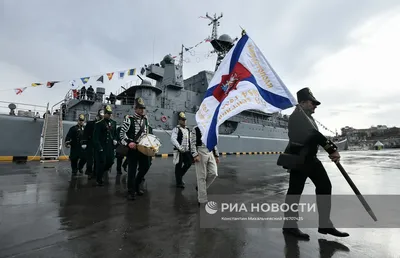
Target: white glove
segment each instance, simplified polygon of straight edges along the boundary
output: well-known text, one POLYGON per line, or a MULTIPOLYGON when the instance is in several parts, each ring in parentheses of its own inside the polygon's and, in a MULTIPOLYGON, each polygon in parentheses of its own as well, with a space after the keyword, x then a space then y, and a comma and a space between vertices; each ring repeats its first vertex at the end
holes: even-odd
POLYGON ((117 141, 115 140, 113 140, 113 144, 116 145, 117 145, 117 141))
POLYGON ((178 150, 183 153, 184 152, 184 148, 182 147, 178 150))
POLYGON ((87 145, 82 145, 82 149, 86 149, 87 145))

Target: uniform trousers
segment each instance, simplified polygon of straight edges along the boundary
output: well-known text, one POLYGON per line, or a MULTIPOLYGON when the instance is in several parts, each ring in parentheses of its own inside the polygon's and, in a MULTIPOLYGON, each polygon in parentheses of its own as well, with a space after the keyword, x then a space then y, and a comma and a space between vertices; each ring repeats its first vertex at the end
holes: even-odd
POLYGON ((116 168, 118 173, 121 173, 121 167, 122 167, 126 168, 128 164, 128 159, 126 158, 123 163, 124 156, 123 156, 119 154, 116 155, 117 163, 117 168, 116 168))
MULTIPOLYGON (((307 178, 310 178, 315 186, 315 190, 317 202, 317 206, 319 217, 319 228, 329 228, 333 226, 330 219, 331 205, 331 199, 332 185, 325 169, 321 162, 315 157, 314 157, 307 161, 304 167, 300 169, 294 169, 290 170, 289 188, 286 197, 285 202, 290 208, 292 204, 298 204, 307 178)), ((294 220, 286 220, 283 227, 290 228, 296 228, 298 223, 294 220)), ((290 209, 285 213, 285 217, 294 217, 298 219, 299 216, 298 211, 294 211, 290 209)))
POLYGON ((104 151, 96 151, 96 155, 95 159, 96 165, 96 181, 99 183, 103 183, 103 178, 105 174, 112 166, 114 162, 113 157, 114 156, 110 154, 103 150, 104 151))
POLYGON ((175 166, 175 174, 176 184, 179 185, 183 184, 183 177, 191 166, 193 162, 193 158, 190 151, 186 151, 188 152, 179 153, 179 161, 175 166))
POLYGON ((128 193, 131 194, 135 194, 140 189, 139 187, 143 180, 150 167, 149 157, 140 152, 136 149, 130 149, 128 152, 128 157, 127 155, 128 163, 128 174, 127 183, 128 193), (136 176, 137 169, 138 171, 137 175, 136 176))
POLYGON ((218 175, 217 170, 217 165, 212 150, 211 152, 205 147, 198 147, 198 153, 201 161, 195 162, 195 166, 197 182, 198 190, 198 203, 204 203, 208 202, 207 194, 207 190, 213 182, 218 175))
POLYGON ((84 166, 86 162, 86 159, 83 157, 75 157, 71 158, 70 156, 70 158, 72 173, 75 174, 76 174, 79 168, 79 170, 83 169, 84 166))
POLYGON ((86 157, 87 161, 86 168, 86 174, 89 175, 93 175, 96 173, 94 173, 96 169, 94 166, 95 166, 94 158, 95 159, 93 144, 92 143, 88 143, 87 145, 86 152, 86 157))

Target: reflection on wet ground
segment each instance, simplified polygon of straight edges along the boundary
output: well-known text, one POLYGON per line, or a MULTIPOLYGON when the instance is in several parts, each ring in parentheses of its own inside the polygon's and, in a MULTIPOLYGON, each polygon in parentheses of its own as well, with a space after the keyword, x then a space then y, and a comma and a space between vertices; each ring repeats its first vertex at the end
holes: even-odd
MULTIPOLYGON (((8 163, 0 164, 0 257, 231 257, 400 257, 400 229, 342 229, 350 233, 350 237, 343 239, 318 234, 316 229, 304 229, 311 237, 311 241, 300 241, 292 237, 284 236, 279 228, 246 228, 210 229, 200 228, 195 186, 195 172, 192 166, 185 177, 186 189, 181 190, 174 187, 174 173, 172 159, 155 159, 146 179, 147 193, 131 203, 124 198, 126 176, 117 176, 114 169, 109 176, 109 184, 101 188, 93 187, 85 175, 71 180, 69 162, 49 163, 43 164, 36 162, 22 164, 8 163)), ((277 156, 266 156, 227 156, 222 158, 219 168, 219 176, 209 190, 209 194, 239 194, 251 198, 256 198, 268 195, 284 195, 288 186, 288 173, 275 165, 277 156)), ((399 194, 400 170, 399 150, 386 150, 362 152, 342 152, 342 163, 362 194, 399 194)), ((352 190, 334 164, 323 155, 321 157, 331 178, 334 194, 353 194, 352 190)), ((304 194, 314 194, 314 185, 308 179, 304 194)), ((394 205, 394 209, 399 209, 400 205, 394 205)))

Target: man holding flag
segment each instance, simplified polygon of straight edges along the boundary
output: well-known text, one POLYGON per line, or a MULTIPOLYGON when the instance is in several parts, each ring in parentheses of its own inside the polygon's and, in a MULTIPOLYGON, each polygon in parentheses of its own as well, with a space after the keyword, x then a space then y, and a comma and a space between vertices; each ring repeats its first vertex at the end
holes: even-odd
MULTIPOLYGON (((298 105, 295 99, 255 44, 244 32, 241 38, 234 47, 230 50, 221 63, 214 75, 205 94, 203 101, 196 115, 196 120, 202 135, 201 141, 205 143, 210 152, 217 145, 218 139, 218 128, 223 122, 245 110, 258 110, 267 113, 274 113, 298 105)), ((319 230, 320 233, 325 234, 329 233, 338 236, 347 236, 347 233, 343 233, 332 228, 319 230)), ((297 228, 286 228, 285 226, 284 231, 302 237, 308 238, 308 235, 303 233, 297 228)), ((325 219, 330 216, 324 213, 321 218, 325 219)), ((335 152, 333 160, 339 160, 335 152)), ((297 190, 296 194, 300 195, 302 193, 297 190)), ((304 101, 303 95, 299 101, 304 101)), ((300 189, 299 185, 296 189, 300 189)))
MULTIPOLYGON (((329 157, 332 161, 337 162, 341 159, 337 150, 337 146, 320 133, 312 115, 317 107, 321 104, 314 96, 309 88, 303 88, 297 92, 297 97, 299 104, 289 118, 288 130, 289 142, 284 154, 291 159, 296 158, 298 164, 290 166, 290 162, 286 163, 282 162, 283 167, 287 166, 290 172, 289 185, 285 202, 290 206, 293 204, 298 204, 307 178, 310 178, 316 187, 315 191, 317 196, 317 204, 319 216, 319 227, 318 232, 322 234, 329 234, 339 237, 346 237, 350 235, 345 232, 341 232, 336 229, 330 219, 331 203, 331 192, 332 186, 327 173, 323 165, 316 155, 318 151, 318 145, 322 146, 327 153, 329 153, 329 157)), ((295 220, 285 220, 282 232, 302 238, 309 239, 309 235, 303 232, 299 229, 295 220)), ((288 210, 285 214, 285 217, 299 218, 299 214, 295 211, 288 210)))

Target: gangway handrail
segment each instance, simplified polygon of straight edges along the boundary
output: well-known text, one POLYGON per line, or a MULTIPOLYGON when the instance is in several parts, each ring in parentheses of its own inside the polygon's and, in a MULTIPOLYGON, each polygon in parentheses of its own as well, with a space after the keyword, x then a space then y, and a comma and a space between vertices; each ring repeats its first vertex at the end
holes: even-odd
POLYGON ((41 136, 40 141, 40 152, 41 156, 42 156, 44 145, 44 137, 47 129, 48 115, 49 103, 47 103, 46 112, 45 110, 44 120, 42 128, 41 136))
POLYGON ((58 129, 59 136, 58 134, 59 144, 59 146, 58 159, 60 155, 62 150, 63 140, 63 129, 62 116, 60 112, 58 115, 59 120, 58 123, 59 128, 58 129))

